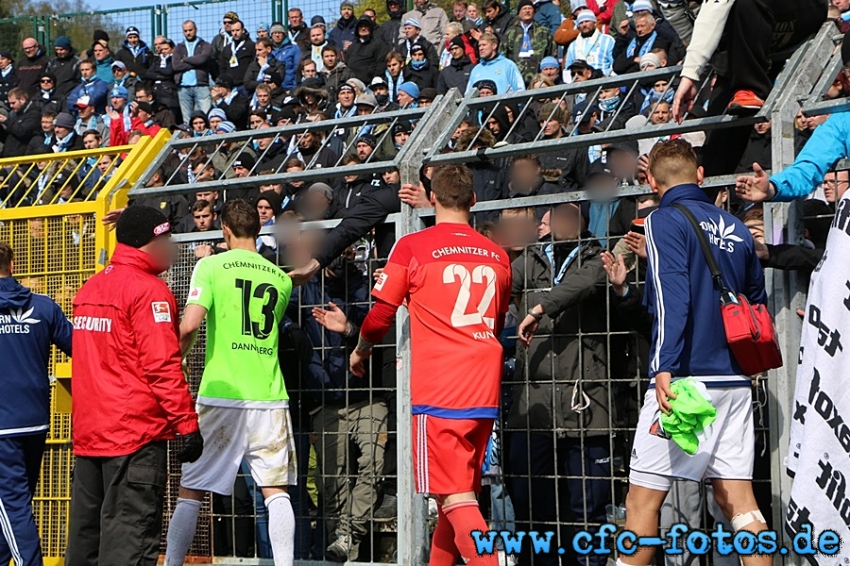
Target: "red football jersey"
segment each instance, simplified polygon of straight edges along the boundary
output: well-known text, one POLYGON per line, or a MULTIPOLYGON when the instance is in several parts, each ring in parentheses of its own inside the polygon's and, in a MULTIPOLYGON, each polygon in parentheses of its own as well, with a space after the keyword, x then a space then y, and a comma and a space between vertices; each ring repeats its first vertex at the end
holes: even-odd
POLYGON ((441 223, 434 227, 400 238, 390 255, 382 276, 373 289, 373 295, 395 306, 401 306, 406 300, 410 315, 411 347, 411 381, 413 414, 428 414, 445 418, 496 418, 498 413, 501 377, 503 369, 503 350, 497 335, 509 306, 511 287, 511 271, 507 253, 466 224, 441 223))

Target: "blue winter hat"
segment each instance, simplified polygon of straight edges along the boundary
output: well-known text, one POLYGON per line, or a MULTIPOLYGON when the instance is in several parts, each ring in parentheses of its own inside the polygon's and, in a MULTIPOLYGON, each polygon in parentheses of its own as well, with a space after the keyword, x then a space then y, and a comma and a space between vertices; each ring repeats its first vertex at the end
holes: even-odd
POLYGON ((404 82, 398 86, 398 90, 407 94, 413 98, 418 100, 420 96, 420 92, 419 88, 415 83, 411 82, 404 82))
POLYGON ((409 25, 417 28, 421 30, 423 28, 422 27, 418 19, 414 18, 409 18, 403 23, 403 27, 409 25))
POLYGON ((260 23, 257 27, 257 32, 262 31, 269 31, 269 25, 265 23, 260 23))
POLYGON ((60 35, 62 36, 57 37, 54 42, 54 46, 64 49, 71 49, 72 44, 70 38, 64 35, 60 35))
POLYGON ((222 120, 227 120, 227 117, 223 109, 218 108, 213 108, 208 112, 207 119, 217 118, 216 117, 222 120))
POLYGON ((653 6, 649 0, 634 0, 631 7, 631 11, 634 13, 642 11, 646 11, 653 12, 653 6))
POLYGON ((228 133, 235 132, 236 128, 235 124, 229 121, 224 121, 218 125, 215 131, 217 133, 228 133))
POLYGON ((125 87, 121 86, 115 86, 110 92, 110 98, 121 98, 128 101, 128 91, 125 87))
POLYGON ((558 61, 555 57, 551 56, 545 56, 541 62, 540 67, 541 70, 548 68, 553 68, 560 69, 560 65, 558 61))
POLYGON ((584 9, 579 12, 576 18, 576 26, 584 22, 591 22, 596 23, 597 21, 596 14, 595 16, 594 12, 588 9, 584 9))

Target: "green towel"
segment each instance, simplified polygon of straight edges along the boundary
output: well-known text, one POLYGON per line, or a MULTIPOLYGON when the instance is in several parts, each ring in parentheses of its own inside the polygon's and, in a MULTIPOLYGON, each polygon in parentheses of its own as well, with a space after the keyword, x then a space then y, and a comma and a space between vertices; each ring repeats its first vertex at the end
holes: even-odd
POLYGON ((664 431, 671 437, 673 441, 689 455, 695 454, 699 446, 699 440, 697 434, 707 428, 715 421, 717 412, 707 397, 707 393, 704 385, 690 377, 675 381, 670 385, 671 392, 676 395, 676 399, 670 399, 672 410, 670 414, 661 413, 661 423, 664 431))

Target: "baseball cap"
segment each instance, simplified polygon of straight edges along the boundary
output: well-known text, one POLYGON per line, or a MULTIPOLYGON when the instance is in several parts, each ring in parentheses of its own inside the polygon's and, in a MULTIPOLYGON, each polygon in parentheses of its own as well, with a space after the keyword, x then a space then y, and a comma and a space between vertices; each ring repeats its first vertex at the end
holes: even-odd
POLYGON ((224 14, 223 19, 229 19, 233 21, 233 22, 241 20, 240 19, 238 15, 235 11, 229 11, 224 14))
POLYGON ((365 92, 358 96, 355 101, 355 104, 359 106, 368 106, 373 108, 377 106, 377 101, 375 96, 369 92, 365 92))
POLYGON ((375 76, 370 83, 370 88, 372 88, 376 86, 388 86, 388 84, 386 80, 382 77, 379 76, 375 76))
POLYGON ((91 100, 89 96, 88 95, 84 95, 80 97, 79 97, 75 104, 76 107, 82 108, 87 107, 91 105, 91 100))
POLYGON ((582 59, 577 59, 567 67, 571 70, 574 69, 593 69, 592 65, 589 65, 587 61, 582 59))
POLYGON ((572 116, 575 123, 585 123, 590 120, 591 117, 594 112, 598 113, 597 105, 588 105, 587 101, 583 101, 575 106, 572 113, 572 116))
POLYGON ((418 98, 420 100, 425 100, 432 101, 436 98, 438 94, 435 88, 427 87, 420 90, 420 94, 418 98))
POLYGON ((5 50, 1 50, 3 51, 0 51, 0 58, 6 58, 11 60, 12 58, 12 56, 10 52, 5 50))
POLYGON ((117 67, 118 68, 125 70, 127 69, 126 64, 120 61, 115 61, 111 66, 113 69, 117 67))
POLYGON ((117 242, 138 249, 151 242, 155 237, 171 234, 171 226, 166 216, 158 209, 146 206, 129 206, 119 217, 116 228, 116 236, 117 242))

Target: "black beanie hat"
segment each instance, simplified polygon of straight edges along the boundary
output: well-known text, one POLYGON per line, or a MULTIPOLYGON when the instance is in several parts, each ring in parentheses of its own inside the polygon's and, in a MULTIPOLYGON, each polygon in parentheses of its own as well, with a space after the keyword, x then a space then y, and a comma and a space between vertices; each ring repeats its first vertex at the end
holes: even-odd
POLYGON ((154 238, 171 232, 171 226, 166 216, 156 208, 145 206, 132 206, 123 211, 117 223, 116 230, 116 242, 136 248, 140 248, 152 241, 154 238))
POLYGON ((258 203, 264 199, 270 205, 274 212, 275 217, 279 215, 282 211, 283 197, 271 189, 260 194, 257 198, 255 202, 258 203))

